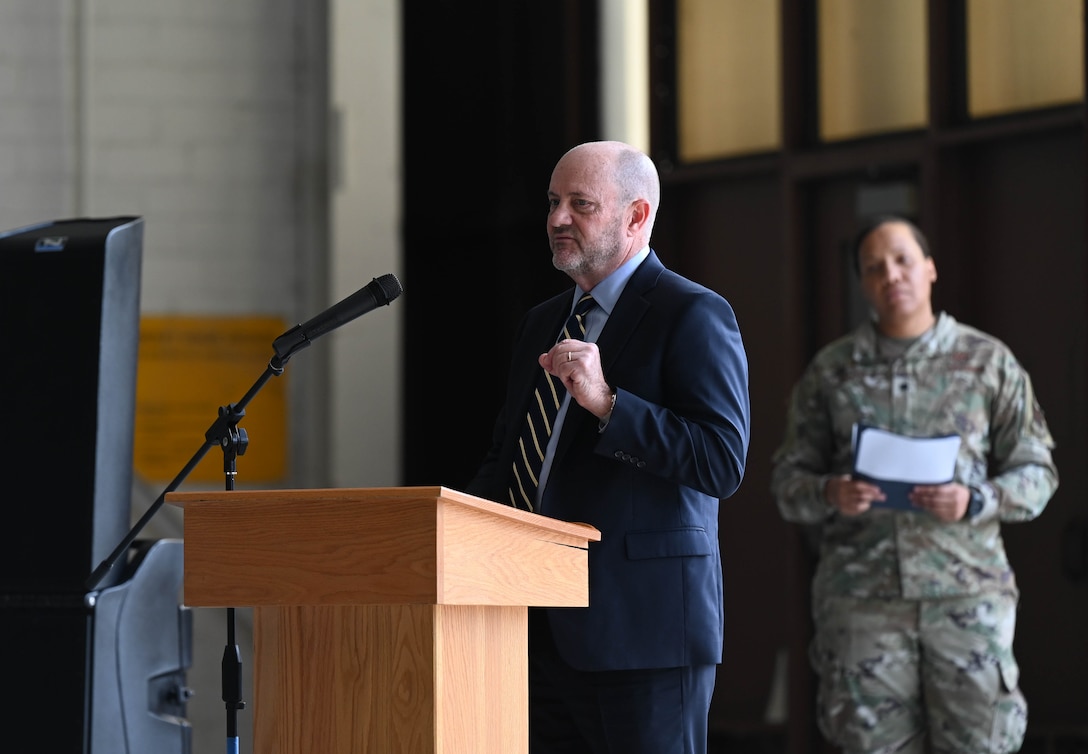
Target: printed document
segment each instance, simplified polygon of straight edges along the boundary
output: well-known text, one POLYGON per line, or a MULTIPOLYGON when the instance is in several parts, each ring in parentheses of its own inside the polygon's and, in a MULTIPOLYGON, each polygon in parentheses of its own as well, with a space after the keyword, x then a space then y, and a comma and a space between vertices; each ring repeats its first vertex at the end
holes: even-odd
POLYGON ((885 493, 886 501, 874 501, 873 506, 915 511, 907 496, 915 485, 943 484, 952 481, 961 440, 957 434, 933 437, 911 437, 870 426, 856 424, 853 429, 854 460, 853 477, 874 483, 885 493))

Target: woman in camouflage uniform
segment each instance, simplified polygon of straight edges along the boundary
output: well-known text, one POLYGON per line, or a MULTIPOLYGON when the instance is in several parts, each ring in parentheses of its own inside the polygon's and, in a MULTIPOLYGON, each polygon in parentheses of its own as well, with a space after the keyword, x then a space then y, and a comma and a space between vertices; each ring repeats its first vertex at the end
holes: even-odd
POLYGON ((1000 524, 1030 520, 1039 515, 1057 488, 1059 478, 1050 453, 1054 444, 1027 374, 1004 343, 931 308, 931 288, 938 275, 925 238, 914 223, 889 215, 872 221, 858 235, 854 249, 862 290, 875 315, 851 334, 826 345, 814 358, 794 390, 784 442, 775 454, 771 488, 784 519, 818 527, 821 552, 812 587, 816 633, 810 653, 819 677, 819 723, 824 736, 847 752, 932 752, 1000 754, 1019 750, 1026 727, 1027 705, 1018 687, 1018 668, 1012 650, 1018 590, 1001 538, 1000 524), (881 507, 884 496, 878 485, 851 479, 853 425, 864 424, 915 437, 958 435, 961 439, 953 482, 912 488, 909 511, 881 507))

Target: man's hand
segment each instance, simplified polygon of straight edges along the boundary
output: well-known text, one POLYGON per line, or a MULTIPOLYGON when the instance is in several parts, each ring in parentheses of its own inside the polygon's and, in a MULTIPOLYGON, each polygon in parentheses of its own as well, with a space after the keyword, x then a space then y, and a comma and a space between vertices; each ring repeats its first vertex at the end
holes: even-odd
POLYGON ((559 378, 574 401, 598 418, 603 419, 611 410, 612 388, 605 379, 601 362, 599 349, 595 343, 569 339, 565 339, 560 341, 547 352, 538 357, 540 366, 554 376, 559 378))

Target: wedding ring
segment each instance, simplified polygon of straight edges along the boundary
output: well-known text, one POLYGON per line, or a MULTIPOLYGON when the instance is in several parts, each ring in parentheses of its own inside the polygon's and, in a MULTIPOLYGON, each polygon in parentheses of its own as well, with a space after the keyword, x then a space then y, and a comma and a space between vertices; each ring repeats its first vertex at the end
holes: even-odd
POLYGON ((572 361, 572 356, 571 352, 568 351, 567 354, 567 361, 570 362, 572 361))

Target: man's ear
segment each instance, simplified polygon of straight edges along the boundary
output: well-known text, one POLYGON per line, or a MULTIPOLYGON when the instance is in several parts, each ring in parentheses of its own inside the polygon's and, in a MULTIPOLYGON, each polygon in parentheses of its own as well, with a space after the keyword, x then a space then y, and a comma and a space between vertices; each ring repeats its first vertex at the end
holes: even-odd
POLYGON ((644 199, 638 199, 632 202, 630 209, 631 214, 629 222, 629 230, 636 233, 644 230, 648 222, 650 215, 650 203, 644 199))

